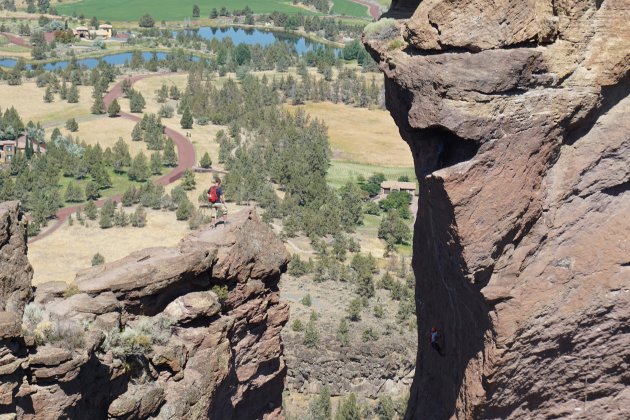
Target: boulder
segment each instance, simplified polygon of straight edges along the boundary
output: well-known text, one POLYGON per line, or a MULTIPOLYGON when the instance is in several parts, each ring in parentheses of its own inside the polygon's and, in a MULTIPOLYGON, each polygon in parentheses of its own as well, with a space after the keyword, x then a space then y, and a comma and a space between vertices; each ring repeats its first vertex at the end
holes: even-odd
POLYGON ((181 325, 203 317, 209 318, 217 314, 221 308, 218 297, 213 291, 205 291, 201 292, 193 292, 180 297, 168 304, 162 313, 171 318, 181 325))

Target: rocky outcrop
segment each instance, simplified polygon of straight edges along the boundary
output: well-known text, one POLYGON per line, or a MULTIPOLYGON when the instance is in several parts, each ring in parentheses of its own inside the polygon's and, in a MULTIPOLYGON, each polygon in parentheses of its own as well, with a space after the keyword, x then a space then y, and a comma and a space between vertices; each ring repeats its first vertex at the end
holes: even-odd
MULTIPOLYGON (((243 419, 280 417, 282 393, 286 369, 280 332, 288 317, 288 307, 279 300, 277 282, 289 259, 284 246, 267 226, 261 223, 253 209, 234 215, 227 227, 199 231, 182 240, 176 248, 154 248, 136 252, 121 260, 88 269, 77 274, 75 286, 69 287, 62 283, 43 284, 36 289, 33 301, 26 306, 22 325, 12 339, 0 342, 0 413, 15 413, 18 419, 39 418, 153 418, 167 419, 200 418, 243 419)), ((30 277, 28 287, 19 297, 25 303, 30 291, 30 277)), ((15 211, 6 219, 13 223, 18 219, 15 211)), ((26 261, 23 245, 21 259, 26 261)))
POLYGON ((403 2, 394 0, 388 19, 368 26, 364 41, 385 74, 387 106, 413 152, 420 189, 420 201, 415 229, 414 262, 419 339, 417 366, 407 418, 630 418, 628 363, 630 358, 630 263, 628 237, 630 230, 630 74, 630 4, 623 0, 502 0, 491 4, 476 0, 403 2), (441 331, 442 356, 429 346, 428 332, 433 325, 441 331))
POLYGON ((26 256, 27 245, 26 226, 18 202, 0 202, 0 338, 8 338, 19 334, 22 314, 26 303, 31 295, 31 282, 33 270, 26 256))

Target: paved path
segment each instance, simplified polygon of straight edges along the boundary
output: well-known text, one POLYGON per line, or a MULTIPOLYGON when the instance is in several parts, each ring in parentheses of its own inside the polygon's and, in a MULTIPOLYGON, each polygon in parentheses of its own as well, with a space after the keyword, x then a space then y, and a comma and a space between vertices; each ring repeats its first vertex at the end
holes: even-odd
MULTIPOLYGON (((196 164, 196 157, 193 145, 187 140, 185 136, 170 128, 165 128, 165 134, 172 139, 178 150, 178 165, 169 173, 158 178, 154 183, 160 185, 167 185, 174 182, 180 178, 186 169, 191 168, 196 164)), ((79 208, 83 209, 84 205, 61 208, 56 214, 56 219, 49 228, 42 232, 37 236, 29 239, 29 243, 35 242, 52 234, 63 225, 70 215, 74 214, 79 208)), ((113 100, 122 96, 122 80, 112 88, 103 99, 107 107, 113 100)), ((155 74, 134 76, 130 78, 132 84, 142 79, 150 77, 169 75, 175 73, 159 73, 155 74)), ((97 207, 101 207, 109 199, 120 202, 122 195, 116 195, 97 200, 95 203, 97 207)), ((123 112, 121 112, 119 117, 132 121, 137 122, 141 120, 139 116, 123 112)))
POLYGON ((355 3, 363 5, 368 7, 370 16, 372 16, 376 21, 380 17, 382 13, 380 7, 376 4, 367 0, 350 0, 355 3))

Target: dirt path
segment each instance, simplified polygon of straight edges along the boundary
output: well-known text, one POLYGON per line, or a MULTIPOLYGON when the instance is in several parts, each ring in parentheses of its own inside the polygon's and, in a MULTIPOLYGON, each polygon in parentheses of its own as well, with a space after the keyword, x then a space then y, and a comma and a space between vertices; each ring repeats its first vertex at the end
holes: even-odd
MULTIPOLYGON (((178 165, 169 173, 158 178, 154 183, 165 186, 178 180, 183 174, 185 170, 194 166, 196 162, 196 157, 193 145, 187 140, 185 136, 170 128, 165 128, 165 134, 172 139, 178 151, 178 165)), ((75 213, 79 208, 83 209, 84 205, 61 208, 56 215, 56 219, 49 228, 35 237, 29 239, 29 243, 33 243, 50 235, 62 226, 71 214, 75 213)), ((103 99, 107 107, 113 100, 122 96, 122 80, 112 88, 103 99)), ((150 77, 169 75, 174 73, 160 73, 156 74, 134 76, 130 78, 132 84, 140 80, 150 77)), ((122 195, 117 195, 99 199, 95 203, 97 207, 101 207, 108 199, 114 200, 120 202, 122 195)), ((124 112, 120 112, 120 118, 136 122, 142 119, 138 116, 124 112)))
POLYGON ((370 16, 372 16, 375 20, 379 18, 380 17, 382 13, 380 7, 376 4, 366 0, 351 0, 352 2, 363 5, 368 7, 370 16))

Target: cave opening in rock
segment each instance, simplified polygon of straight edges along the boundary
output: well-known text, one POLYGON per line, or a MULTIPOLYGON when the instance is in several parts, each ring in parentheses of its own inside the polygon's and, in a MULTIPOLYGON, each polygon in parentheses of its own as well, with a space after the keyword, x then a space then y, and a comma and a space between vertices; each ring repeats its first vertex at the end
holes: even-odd
POLYGON ((465 139, 458 136, 454 133, 447 129, 442 127, 433 127, 425 130, 425 135, 430 141, 434 148, 435 162, 435 170, 437 170, 455 165, 462 162, 472 159, 476 154, 479 149, 480 144, 474 141, 465 139))

